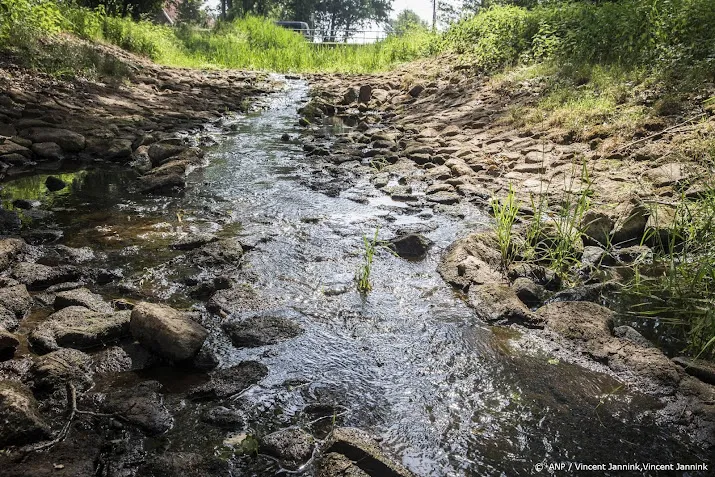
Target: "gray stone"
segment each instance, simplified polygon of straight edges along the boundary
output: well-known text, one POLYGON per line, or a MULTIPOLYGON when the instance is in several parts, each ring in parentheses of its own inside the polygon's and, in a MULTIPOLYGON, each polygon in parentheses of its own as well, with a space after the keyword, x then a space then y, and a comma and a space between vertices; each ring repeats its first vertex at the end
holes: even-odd
POLYGON ((80 152, 86 147, 86 141, 83 135, 64 129, 40 127, 35 127, 21 131, 20 136, 28 139, 35 143, 45 143, 50 142, 58 144, 64 152, 80 152))
POLYGON ((191 389, 190 396, 195 399, 216 399, 225 398, 239 393, 263 379, 268 374, 268 370, 266 366, 260 363, 253 361, 244 361, 233 367, 217 370, 210 373, 210 381, 191 389))
POLYGON ((1 307, 13 313, 18 318, 22 319, 31 308, 33 303, 32 298, 24 285, 16 285, 3 288, 0 288, 0 307, 1 307))
POLYGON ((139 302, 131 312, 131 334, 144 346, 151 351, 161 356, 174 361, 181 361, 191 359, 196 355, 203 344, 208 334, 206 330, 199 324, 191 320, 186 314, 165 305, 153 304, 145 302, 139 302))
POLYGON ((539 305, 543 302, 546 292, 543 286, 537 284, 532 280, 525 277, 518 277, 512 284, 512 288, 519 299, 527 306, 531 308, 539 305))
POLYGON ((262 439, 261 446, 261 450, 279 459, 282 466, 290 470, 296 470, 299 468, 311 458, 315 444, 313 436, 301 429, 297 428, 288 428, 267 435, 262 439))
POLYGON ((643 335, 633 328, 629 326, 624 325, 613 328, 613 333, 616 337, 627 340, 642 347, 647 348, 651 348, 655 346, 643 336, 643 335))
POLYGON ((173 418, 163 403, 163 396, 158 392, 162 386, 156 381, 147 381, 133 388, 116 391, 109 394, 102 406, 104 412, 117 414, 132 424, 138 427, 150 435, 159 435, 169 430, 173 424, 173 418))
POLYGON ((370 477, 370 475, 361 469, 357 464, 347 457, 341 454, 333 452, 331 452, 322 456, 318 462, 317 469, 317 477, 370 477))
POLYGON ((101 296, 93 293, 85 288, 71 289, 73 290, 62 291, 56 294, 54 301, 54 307, 55 311, 71 306, 82 306, 96 312, 109 313, 113 312, 112 306, 108 303, 103 301, 101 296))
POLYGON ((75 281, 80 277, 81 273, 75 266, 64 266, 52 267, 35 263, 19 262, 13 269, 12 273, 14 278, 26 285, 29 290, 40 290, 56 284, 75 281))
POLYGON ((166 193, 176 189, 180 190, 186 188, 186 180, 183 173, 171 173, 173 174, 153 175, 145 175, 138 179, 138 185, 140 193, 166 193))
POLYGON ((0 305, 0 329, 6 330, 11 332, 16 330, 19 326, 19 321, 15 315, 15 314, 0 305))
POLYGON ((0 360, 11 358, 18 347, 20 343, 17 336, 4 329, 3 327, 0 327, 0 360))
POLYGON ((129 335, 129 327, 130 311, 123 311, 112 313, 99 313, 80 306, 70 306, 50 315, 47 320, 38 324, 29 334, 28 340, 35 350, 42 352, 49 352, 64 347, 79 349, 89 349, 116 341, 129 335))
POLYGON ((222 323, 222 328, 231 339, 235 347, 257 347, 276 344, 295 337, 303 332, 302 328, 294 321, 298 315, 295 311, 285 309, 277 310, 263 311, 255 313, 247 313, 232 315, 222 323))
POLYGON ((187 149, 185 145, 177 144, 175 141, 170 140, 166 141, 162 141, 151 144, 148 149, 148 155, 154 167, 158 166, 170 158, 178 155, 182 152, 187 149))
POLYGON ((16 212, 12 211, 6 210, 0 206, 0 235, 13 235, 18 234, 21 228, 22 224, 20 218, 16 212))
POLYGON ((687 180, 690 176, 686 164, 680 163, 669 163, 646 171, 644 175, 652 182, 655 187, 674 186, 678 185, 687 180))
POLYGON ((172 243, 171 247, 178 250, 192 250, 200 247, 207 244, 217 241, 217 237, 211 234, 205 233, 197 233, 193 234, 190 234, 184 237, 173 243, 172 243))
POLYGON ((409 91, 408 94, 413 97, 415 98, 417 97, 424 91, 425 87, 420 84, 416 84, 418 85, 414 85, 409 91))
POLYGON ((93 385, 92 376, 92 358, 87 354, 75 349, 67 348, 62 348, 37 358, 30 369, 31 381, 32 379, 34 391, 51 393, 56 390, 63 390, 66 384, 72 384, 79 391, 87 390, 93 385))
POLYGON ((469 290, 468 300, 470 305, 475 311, 478 317, 488 323, 495 323, 504 325, 514 323, 521 324, 527 326, 539 327, 544 325, 524 304, 518 297, 513 289, 508 286, 498 283, 487 283, 487 284, 471 286, 469 290))
POLYGON ((390 242, 390 246, 395 252, 399 256, 403 258, 408 258, 417 259, 422 258, 426 255, 433 243, 431 240, 420 234, 408 234, 406 235, 402 235, 392 239, 390 242))
POLYGON ((234 430, 242 428, 245 424, 245 420, 243 415, 240 411, 222 406, 218 406, 210 409, 202 416, 202 421, 217 427, 227 429, 232 429, 234 430))
POLYGON ((612 337, 613 321, 613 311, 594 303, 581 301, 573 302, 562 302, 550 303, 537 310, 537 315, 545 321, 547 327, 569 339, 581 341, 598 340, 604 340, 612 337))
POLYGON ((585 212, 582 218, 581 225, 581 230, 584 236, 584 241, 590 244, 598 244, 605 246, 609 244, 611 239, 611 234, 614 226, 614 222, 608 215, 603 212, 591 209, 585 212))
POLYGON ((445 281, 462 289, 466 289, 473 284, 481 284, 499 281, 502 275, 497 271, 501 258, 495 234, 491 233, 476 233, 459 240, 450 246, 442 261, 438 267, 438 271, 445 281))
POLYGON ((360 87, 358 95, 358 100, 362 103, 366 104, 369 103, 372 98, 372 87, 369 85, 364 85, 360 87))
POLYGON ((56 160, 61 160, 63 157, 63 151, 61 147, 57 144, 53 142, 44 142, 40 143, 33 143, 31 149, 36 156, 43 159, 56 160))
MULTIPOLYGON (((0 239, 0 271, 3 271, 10 267, 10 266, 18 255, 25 249, 25 243, 22 239, 9 238, 7 239, 0 239)), ((0 226, 2 225, 0 217, 0 226)))
MULTIPOLYGON (((345 456, 369 476, 392 477, 413 477, 413 474, 399 463, 385 454, 370 435, 359 429, 338 427, 333 430, 326 442, 323 450, 324 454, 335 453, 345 456)), ((319 474, 327 476, 331 474, 319 474)))
POLYGON ((644 234, 650 212, 648 209, 638 197, 632 197, 630 200, 616 207, 616 220, 613 231, 612 242, 614 245, 618 245, 636 242, 640 242, 644 234))
POLYGON ((674 363, 683 368, 686 373, 697 378, 702 381, 715 386, 715 364, 711 362, 699 359, 694 359, 682 356, 671 359, 674 363))
POLYGON ((50 429, 39 414, 37 403, 29 388, 20 383, 6 380, 0 380, 0 414, 2 421, 0 428, 0 450, 10 446, 19 446, 35 442, 49 437, 50 429))
POLYGON ((54 192, 64 189, 67 185, 65 182, 58 178, 53 176, 48 176, 45 182, 46 187, 49 191, 54 192))
POLYGON ((232 475, 232 473, 227 459, 214 456, 209 456, 188 452, 164 452, 160 454, 149 454, 139 468, 135 477, 222 477, 232 475))

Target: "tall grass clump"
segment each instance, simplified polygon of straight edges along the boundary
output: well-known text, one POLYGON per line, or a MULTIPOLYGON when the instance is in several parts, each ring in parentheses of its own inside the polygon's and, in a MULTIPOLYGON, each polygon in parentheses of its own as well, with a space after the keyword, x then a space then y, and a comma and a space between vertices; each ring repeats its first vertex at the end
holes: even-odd
POLYGON ((379 230, 379 226, 375 231, 374 235, 371 239, 364 235, 362 239, 363 243, 363 255, 361 264, 356 273, 355 278, 358 290, 362 293, 366 293, 372 290, 372 285, 370 279, 373 261, 376 251, 380 244, 378 240, 379 230))
POLYGON ((502 271, 505 273, 514 260, 516 253, 516 248, 514 242, 514 236, 513 229, 519 210, 519 205, 513 188, 510 184, 508 195, 502 200, 492 197, 492 210, 496 224, 496 231, 497 241, 500 251, 502 271))

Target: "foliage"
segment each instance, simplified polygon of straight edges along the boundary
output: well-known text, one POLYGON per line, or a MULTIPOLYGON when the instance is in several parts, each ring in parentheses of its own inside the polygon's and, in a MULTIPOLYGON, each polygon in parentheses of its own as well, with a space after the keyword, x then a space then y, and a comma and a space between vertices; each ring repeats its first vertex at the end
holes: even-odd
POLYGON ((374 256, 377 248, 380 245, 378 241, 379 227, 375 231, 373 238, 369 239, 366 235, 363 235, 363 247, 364 245, 362 262, 355 276, 358 291, 365 293, 372 290, 372 285, 370 281, 370 277, 371 273, 374 256))
POLYGON ((413 29, 427 29, 428 27, 427 23, 418 16, 413 10, 405 9, 397 15, 395 19, 390 21, 390 25, 393 33, 399 36, 403 36, 413 29))
POLYGON ((146 17, 159 13, 164 3, 164 0, 74 0, 77 6, 83 7, 94 10, 101 9, 109 15, 125 17, 130 16, 135 20, 139 20, 146 17))
POLYGON ((499 245, 501 257, 501 268, 505 274, 508 268, 514 260, 516 253, 516 248, 513 242, 514 235, 513 228, 515 222, 519 211, 519 207, 513 187, 510 185, 509 191, 506 198, 500 201, 497 197, 492 198, 492 209, 496 223, 496 227, 497 241, 499 245))

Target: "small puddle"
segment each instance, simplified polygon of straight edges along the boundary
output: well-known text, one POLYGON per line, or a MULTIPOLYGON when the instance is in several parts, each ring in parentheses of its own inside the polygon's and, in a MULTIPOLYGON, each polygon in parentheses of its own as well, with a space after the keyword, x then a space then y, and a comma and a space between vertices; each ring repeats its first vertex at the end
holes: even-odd
MULTIPOLYGON (((60 176, 71 186, 60 194, 46 191, 43 175, 15 179, 2 185, 2 199, 6 204, 20 198, 40 201, 44 205, 24 218, 30 230, 54 228, 65 232, 61 244, 92 248, 95 257, 87 263, 121 271, 122 283, 95 288, 107 297, 128 296, 202 308, 203 304, 188 297, 183 279, 191 272, 168 245, 186 232, 210 232, 220 236, 260 232, 271 238, 246 255, 243 267, 255 277, 254 288, 280 305, 303 312, 304 335, 272 347, 236 350, 222 334, 213 329, 210 338, 217 348, 222 367, 253 359, 266 364, 270 375, 235 399, 248 417, 249 431, 260 434, 297 424, 315 430, 317 417, 304 409, 323 409, 340 424, 366 428, 381 436, 385 445, 419 476, 499 475, 510 476, 534 475, 534 465, 540 462, 701 462, 682 437, 656 424, 657 401, 627 389, 608 376, 554 360, 546 350, 521 350, 510 345, 518 334, 485 326, 436 272, 439 256, 454 240, 489 220, 479 210, 465 206, 463 221, 437 213, 424 214, 378 193, 360 176, 353 187, 334 198, 305 186, 322 165, 304 154, 299 144, 281 142, 282 134, 300 135, 295 110, 307 100, 307 84, 289 80, 286 92, 273 96, 264 111, 237 118, 236 132, 219 138, 220 144, 207 152, 211 165, 191 174, 186 192, 176 197, 141 197, 127 192, 133 174, 105 164, 60 176), (366 296, 357 292, 352 280, 361 260, 362 235, 371 237, 377 227, 385 240, 406 228, 422 230, 435 244, 427 259, 409 262, 378 249, 371 278, 374 290, 366 296), (350 200, 366 191, 371 195, 366 201, 350 200)), ((148 446, 166 450, 220 453, 224 434, 197 419, 208 404, 192 403, 179 408, 174 428, 148 446)), ((159 368, 114 376, 101 386, 127 387, 148 378, 164 383, 168 401, 181 402, 186 389, 206 377, 180 369, 159 368)), ((274 464, 260 460, 243 464, 247 472, 264 473, 274 464)))

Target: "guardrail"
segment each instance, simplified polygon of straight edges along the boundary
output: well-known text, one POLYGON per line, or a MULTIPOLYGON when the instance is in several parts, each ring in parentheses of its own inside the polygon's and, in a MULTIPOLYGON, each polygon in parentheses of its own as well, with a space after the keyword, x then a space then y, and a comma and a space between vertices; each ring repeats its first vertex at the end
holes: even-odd
POLYGON ((338 31, 333 35, 320 29, 314 29, 306 30, 294 29, 292 30, 305 36, 309 43, 317 45, 348 45, 371 44, 386 39, 390 32, 383 30, 346 30, 338 31))

